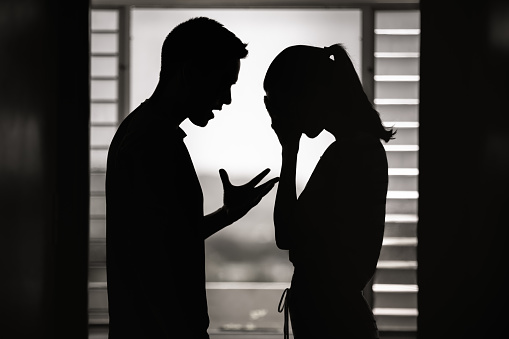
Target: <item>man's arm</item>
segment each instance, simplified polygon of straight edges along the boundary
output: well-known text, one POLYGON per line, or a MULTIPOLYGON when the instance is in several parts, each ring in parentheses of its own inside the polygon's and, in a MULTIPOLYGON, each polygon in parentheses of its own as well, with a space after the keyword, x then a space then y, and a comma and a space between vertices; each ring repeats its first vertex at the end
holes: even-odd
POLYGON ((214 212, 209 214, 205 216, 203 232, 204 240, 227 226, 231 224, 228 219, 226 210, 224 206, 214 212))

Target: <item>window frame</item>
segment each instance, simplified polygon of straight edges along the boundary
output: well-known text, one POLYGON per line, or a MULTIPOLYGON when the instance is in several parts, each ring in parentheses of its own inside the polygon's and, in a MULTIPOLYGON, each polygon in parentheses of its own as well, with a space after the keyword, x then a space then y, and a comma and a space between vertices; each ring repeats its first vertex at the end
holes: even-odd
MULTIPOLYGON (((374 101, 375 89, 375 12, 387 10, 397 11, 402 10, 420 10, 419 0, 401 1, 395 0, 391 1, 341 0, 320 0, 316 1, 306 0, 209 0, 152 0, 148 1, 140 0, 92 0, 90 10, 119 10, 119 46, 118 55, 119 59, 118 88, 118 124, 130 113, 129 103, 130 99, 130 39, 131 11, 132 7, 147 8, 155 7, 160 8, 212 8, 245 9, 249 8, 262 9, 292 9, 296 8, 315 9, 331 8, 338 9, 360 9, 362 14, 362 39, 361 48, 362 52, 361 67, 361 79, 365 91, 370 101, 374 101)), ((364 295, 369 304, 373 308, 373 297, 372 280, 364 290, 364 295)))

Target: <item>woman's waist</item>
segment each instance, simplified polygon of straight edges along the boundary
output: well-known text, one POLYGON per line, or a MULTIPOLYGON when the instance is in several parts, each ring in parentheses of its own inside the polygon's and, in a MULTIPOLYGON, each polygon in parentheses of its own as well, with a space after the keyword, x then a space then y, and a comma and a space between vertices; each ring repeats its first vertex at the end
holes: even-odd
POLYGON ((304 280, 294 276, 289 292, 288 291, 290 308, 322 310, 319 312, 325 312, 338 321, 340 319, 350 324, 362 324, 362 328, 372 328, 376 329, 376 322, 371 309, 363 295, 362 291, 345 288, 341 286, 333 286, 327 283, 323 284, 313 282, 309 283, 304 280))
POLYGON ((349 265, 338 262, 331 263, 329 262, 321 262, 299 261, 294 257, 292 261, 294 267, 294 271, 291 283, 296 282, 300 285, 304 286, 335 289, 340 289, 345 293, 360 293, 369 281, 372 275, 352 269, 349 265))

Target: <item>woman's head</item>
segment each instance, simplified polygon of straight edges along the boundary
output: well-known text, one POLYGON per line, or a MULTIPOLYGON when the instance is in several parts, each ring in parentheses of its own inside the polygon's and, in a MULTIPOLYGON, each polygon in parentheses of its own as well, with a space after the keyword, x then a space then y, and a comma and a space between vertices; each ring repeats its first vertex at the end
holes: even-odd
POLYGON ((354 67, 345 49, 341 45, 337 44, 324 48, 300 45, 288 47, 275 58, 267 71, 264 82, 264 88, 267 96, 267 100, 272 108, 271 114, 279 119, 292 119, 298 121, 303 133, 311 137, 318 135, 329 124, 345 124, 344 131, 348 132, 353 128, 367 131, 386 141, 392 138, 393 131, 384 129, 377 112, 373 108, 364 91, 354 67))

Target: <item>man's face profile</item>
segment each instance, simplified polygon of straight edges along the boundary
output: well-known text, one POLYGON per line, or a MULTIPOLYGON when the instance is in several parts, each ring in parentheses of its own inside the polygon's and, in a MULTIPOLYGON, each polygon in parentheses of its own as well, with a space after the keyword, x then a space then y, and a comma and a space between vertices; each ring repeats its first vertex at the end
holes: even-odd
POLYGON ((238 59, 227 63, 221 67, 205 72, 201 72, 199 76, 195 77, 192 84, 188 87, 190 91, 189 96, 189 119, 195 126, 204 127, 208 124, 208 121, 214 118, 213 110, 221 110, 224 105, 228 105, 232 103, 231 92, 231 87, 237 82, 240 69, 240 61, 238 59))

